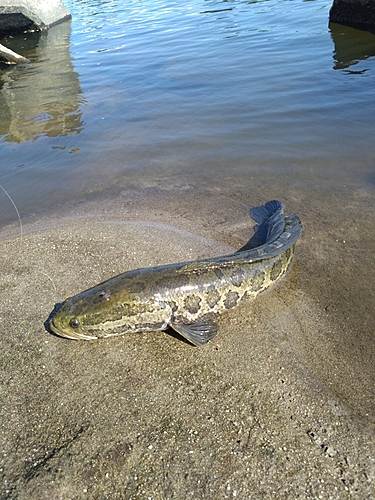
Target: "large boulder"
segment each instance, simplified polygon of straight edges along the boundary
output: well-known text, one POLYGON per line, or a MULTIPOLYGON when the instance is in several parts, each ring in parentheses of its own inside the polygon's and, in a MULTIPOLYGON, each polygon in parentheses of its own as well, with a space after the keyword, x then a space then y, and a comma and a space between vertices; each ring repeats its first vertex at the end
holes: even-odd
POLYGON ((43 30, 61 22, 71 18, 71 15, 60 0, 0 0, 0 34, 12 33, 33 30, 43 30))
POLYGON ((356 27, 367 29, 375 29, 375 0, 334 0, 330 12, 330 22, 356 27))

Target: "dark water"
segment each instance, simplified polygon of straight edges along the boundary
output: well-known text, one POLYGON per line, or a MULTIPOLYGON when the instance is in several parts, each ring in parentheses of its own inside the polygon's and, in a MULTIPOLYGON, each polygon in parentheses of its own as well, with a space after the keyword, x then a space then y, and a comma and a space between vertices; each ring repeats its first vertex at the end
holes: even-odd
MULTIPOLYGON (((158 179, 166 188, 178 178, 186 178, 192 185, 238 174, 248 180, 261 176, 263 183, 286 185, 298 181, 301 190, 321 186, 339 189, 348 183, 359 188, 375 183, 375 35, 338 25, 328 25, 329 0, 207 1, 72 1, 65 1, 73 19, 42 34, 26 34, 2 42, 30 59, 28 66, 0 66, 0 183, 12 197, 22 216, 44 213, 53 207, 86 199, 96 192, 111 194, 118 186, 125 186, 129 180, 140 183, 158 179)), ((14 207, 0 190, 1 228, 17 219, 14 207)))

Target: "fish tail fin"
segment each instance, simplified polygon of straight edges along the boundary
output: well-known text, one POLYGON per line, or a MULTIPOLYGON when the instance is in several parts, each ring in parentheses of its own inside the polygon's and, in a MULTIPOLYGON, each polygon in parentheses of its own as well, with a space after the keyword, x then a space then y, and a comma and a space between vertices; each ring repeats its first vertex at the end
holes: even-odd
POLYGON ((258 223, 254 228, 254 234, 246 244, 236 252, 238 253, 256 248, 274 240, 280 235, 284 227, 285 221, 283 213, 284 204, 277 200, 272 200, 260 206, 251 208, 250 213, 253 219, 258 223))
POLYGON ((250 211, 252 217, 259 225, 255 228, 258 239, 262 241, 263 244, 273 242, 279 237, 283 230, 285 225, 285 217, 283 213, 284 204, 277 200, 272 200, 261 206, 251 208, 250 211))
POLYGON ((263 205, 256 207, 250 208, 250 213, 253 219, 259 224, 263 224, 272 216, 277 212, 283 212, 284 206, 280 201, 276 200, 271 200, 263 205))

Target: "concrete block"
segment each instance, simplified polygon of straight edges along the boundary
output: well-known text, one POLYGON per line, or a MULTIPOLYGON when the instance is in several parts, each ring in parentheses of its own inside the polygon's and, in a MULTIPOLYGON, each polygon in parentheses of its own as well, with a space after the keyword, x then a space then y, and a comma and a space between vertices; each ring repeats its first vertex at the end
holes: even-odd
POLYGON ((4 34, 34 30, 44 30, 54 25, 71 18, 71 15, 60 0, 0 0, 0 33, 4 34))

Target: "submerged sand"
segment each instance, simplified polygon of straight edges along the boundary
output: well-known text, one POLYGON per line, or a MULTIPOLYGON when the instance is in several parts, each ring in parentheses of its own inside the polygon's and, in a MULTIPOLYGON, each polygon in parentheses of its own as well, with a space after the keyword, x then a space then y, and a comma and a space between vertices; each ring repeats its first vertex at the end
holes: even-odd
POLYGON ((55 304, 78 292, 127 269, 205 257, 229 252, 245 243, 252 234, 248 208, 266 200, 230 197, 215 192, 215 200, 183 193, 176 198, 147 197, 147 202, 113 200, 111 207, 97 202, 59 217, 51 217, 25 225, 22 239, 15 237, 1 240, 0 308, 1 341, 1 499, 95 499, 332 498, 374 498, 375 453, 374 432, 374 327, 368 310, 373 300, 370 270, 373 217, 363 213, 360 232, 353 224, 343 235, 338 222, 344 214, 337 213, 327 222, 325 206, 318 212, 305 201, 289 197, 285 213, 300 212, 305 232, 297 247, 297 259, 291 274, 276 290, 221 317, 219 335, 204 348, 196 348, 166 332, 135 334, 90 342, 65 340, 49 333, 43 325, 55 304), (356 255, 361 241, 361 266, 357 266, 356 255))

